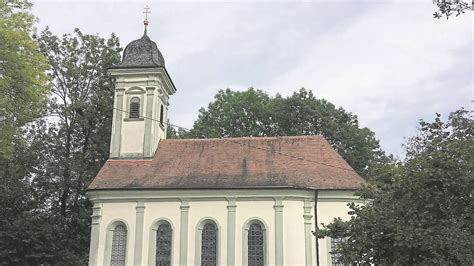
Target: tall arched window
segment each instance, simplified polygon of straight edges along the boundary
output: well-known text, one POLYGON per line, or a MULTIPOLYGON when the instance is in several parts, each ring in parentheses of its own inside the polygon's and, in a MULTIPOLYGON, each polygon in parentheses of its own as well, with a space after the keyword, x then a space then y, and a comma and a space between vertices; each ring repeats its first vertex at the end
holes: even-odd
POLYGON ((126 257, 127 235, 127 229, 124 223, 118 223, 115 227, 113 231, 112 241, 110 265, 113 266, 124 266, 125 264, 126 257))
POLYGON ((331 266, 343 266, 344 264, 339 262, 339 260, 341 256, 341 254, 337 252, 338 245, 342 242, 342 239, 340 238, 331 238, 330 241, 330 252, 331 262, 331 266))
POLYGON ((265 262, 264 258, 265 258, 265 247, 264 229, 261 223, 255 221, 250 224, 248 231, 248 266, 263 266, 265 262))
POLYGON ((130 101, 129 114, 129 118, 139 118, 140 112, 140 98, 138 97, 132 97, 130 101))
POLYGON ((201 246, 201 266, 213 266, 217 265, 217 227, 215 223, 211 221, 209 221, 204 224, 202 231, 201 246))
POLYGON ((172 236, 172 232, 171 225, 167 222, 162 222, 158 227, 156 234, 156 266, 167 266, 171 265, 171 252, 172 236))

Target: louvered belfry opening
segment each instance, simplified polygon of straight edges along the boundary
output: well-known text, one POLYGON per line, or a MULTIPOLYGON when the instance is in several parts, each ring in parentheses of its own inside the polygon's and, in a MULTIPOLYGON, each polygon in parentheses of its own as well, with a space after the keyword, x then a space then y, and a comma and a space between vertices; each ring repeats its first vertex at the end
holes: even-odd
POLYGON ((203 227, 202 233, 201 248, 201 266, 213 266, 217 265, 217 229, 216 225, 212 222, 207 222, 203 227))
POLYGON ((166 222, 160 224, 157 230, 156 241, 156 266, 167 266, 171 265, 171 256, 172 234, 172 230, 170 224, 166 222))
POLYGON ((254 221, 249 227, 248 236, 248 266, 264 266, 264 234, 262 225, 254 221))
POLYGON ((120 223, 116 225, 113 231, 112 243, 111 256, 111 261, 110 265, 113 266, 124 266, 125 264, 126 253, 127 235, 127 230, 125 225, 120 223))
POLYGON ((139 118, 140 114, 140 101, 139 97, 133 97, 130 101, 130 107, 129 114, 129 118, 139 118))

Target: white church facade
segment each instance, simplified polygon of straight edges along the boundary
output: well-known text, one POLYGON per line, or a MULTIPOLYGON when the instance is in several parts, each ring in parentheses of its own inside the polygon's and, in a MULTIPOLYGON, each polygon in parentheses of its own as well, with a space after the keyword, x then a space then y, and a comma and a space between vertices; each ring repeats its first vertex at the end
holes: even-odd
POLYGON ((89 265, 309 265, 337 265, 330 253, 331 239, 317 239, 313 234, 316 224, 331 222, 336 217, 349 219, 347 203, 359 201, 353 192, 365 182, 321 136, 200 139, 166 139, 169 97, 177 91, 166 69, 163 57, 157 46, 144 32, 144 36, 125 47, 122 63, 109 70, 116 80, 110 157, 88 188, 87 196, 93 204, 89 265))

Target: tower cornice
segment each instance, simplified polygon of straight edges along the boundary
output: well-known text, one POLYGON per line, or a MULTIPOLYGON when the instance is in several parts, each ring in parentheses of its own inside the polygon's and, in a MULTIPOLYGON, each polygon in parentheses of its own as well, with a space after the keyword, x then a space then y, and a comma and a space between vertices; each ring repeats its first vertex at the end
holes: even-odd
POLYGON ((146 81, 148 86, 157 86, 163 82, 164 87, 168 95, 172 95, 176 92, 176 88, 170 76, 165 67, 147 67, 145 68, 110 68, 108 71, 112 76, 116 78, 117 87, 124 87, 133 83, 146 81))

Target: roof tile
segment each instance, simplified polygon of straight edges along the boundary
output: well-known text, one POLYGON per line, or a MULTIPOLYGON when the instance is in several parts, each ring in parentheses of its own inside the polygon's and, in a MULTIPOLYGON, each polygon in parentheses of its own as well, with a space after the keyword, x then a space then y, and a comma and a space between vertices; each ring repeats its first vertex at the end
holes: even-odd
POLYGON ((199 139, 169 139, 161 140, 153 160, 108 160, 90 185, 88 190, 107 189, 139 189, 143 188, 162 189, 205 188, 221 188, 280 187, 303 188, 336 189, 354 189, 359 187, 365 182, 329 144, 322 136, 298 136, 296 137, 279 137, 199 139))

